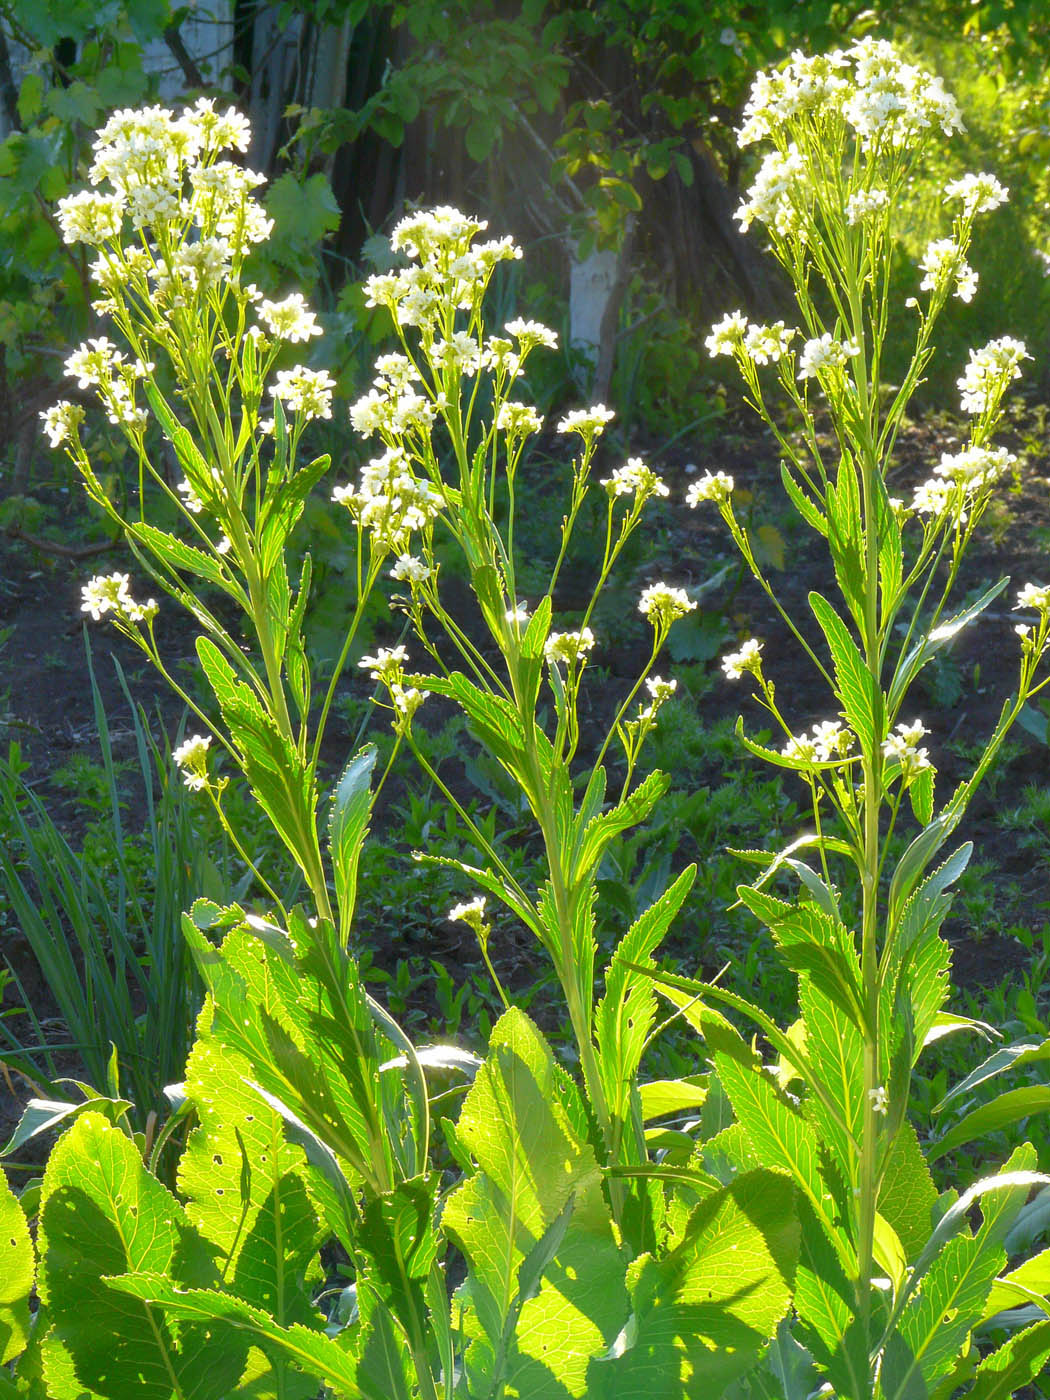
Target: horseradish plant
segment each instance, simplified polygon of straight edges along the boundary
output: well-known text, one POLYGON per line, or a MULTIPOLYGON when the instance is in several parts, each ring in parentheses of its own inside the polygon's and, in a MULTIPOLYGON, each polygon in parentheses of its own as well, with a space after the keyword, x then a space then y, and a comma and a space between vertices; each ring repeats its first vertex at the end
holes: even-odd
MULTIPOLYGON (((199 900, 182 922, 209 994, 167 1130, 150 1146, 127 1129, 127 1101, 90 1091, 82 1104, 31 1104, 17 1140, 55 1121, 68 1126, 46 1166, 34 1243, 12 1196, 2 1198, 7 1287, 0 1308, 0 1393, 167 1397, 339 1395, 372 1399, 720 1395, 756 1365, 787 1312, 799 1245, 791 1183, 759 1166, 724 1184, 695 1164, 655 1176, 645 1123, 704 1102, 703 1083, 639 1085, 638 1070, 657 1001, 643 968, 690 886, 687 871, 627 934, 597 1007, 593 997, 595 875, 608 840, 652 809, 664 780, 631 781, 638 750, 673 685, 646 672, 620 706, 597 762, 576 784, 577 700, 591 645, 593 600, 578 626, 552 630, 551 594, 584 496, 604 409, 569 415, 561 427, 583 443, 571 473, 561 556, 542 598, 518 595, 513 537, 514 481, 536 414, 511 395, 525 357, 551 333, 527 321, 486 334, 481 302, 495 264, 518 253, 509 240, 475 243, 481 225, 448 209, 408 219, 394 233, 418 265, 370 287, 420 343, 379 361, 375 389, 352 411, 357 426, 377 431, 385 448, 335 500, 351 512, 360 563, 346 646, 316 706, 304 646, 311 563, 292 586, 287 539, 328 460, 297 465, 305 425, 330 413, 332 386, 324 372, 283 364, 285 348, 315 336, 317 320, 297 295, 269 301, 243 280, 244 257, 269 229, 251 193, 259 179, 221 154, 248 141, 243 120, 203 102, 179 116, 160 109, 118 113, 98 136, 91 190, 59 206, 68 239, 95 245, 99 306, 124 344, 97 336, 67 366, 128 439, 138 464, 137 514, 122 507, 97 476, 80 433, 84 407, 67 401, 44 415, 50 439, 70 452, 94 501, 119 521, 142 568, 199 623, 197 653, 215 704, 190 703, 204 727, 174 754, 188 785, 225 812, 216 749, 238 768, 301 870, 311 904, 287 910, 260 870, 271 918, 199 900), (361 985, 350 945, 359 859, 372 805, 373 747, 354 754, 319 820, 319 741, 364 602, 383 567, 407 587, 404 604, 441 674, 418 679, 398 648, 364 659, 386 692, 398 741, 408 739, 427 690, 448 694, 527 794, 549 853, 550 877, 541 891, 520 890, 497 861, 471 876, 516 911, 552 956, 565 991, 583 1070, 582 1092, 526 1017, 510 1007, 494 1030, 485 1062, 448 1046, 418 1050, 361 985), (464 551, 484 632, 470 631, 441 605, 433 537, 440 528, 464 551), (619 800, 608 803, 602 759, 617 740, 627 755, 619 800), (180 1125, 190 1128, 171 1190, 155 1174, 180 1125), (447 671, 426 630, 435 618, 466 669, 447 671), (179 531, 162 530, 148 519, 158 492, 182 518, 179 531), (151 415, 183 475, 172 491, 151 431, 151 415)), ((113 622, 171 680, 158 642, 157 609, 120 572, 90 581, 83 609, 113 622)), ((633 459, 605 480, 608 528, 598 592, 649 496, 666 488, 633 459)), ((657 649, 690 599, 677 588, 653 584, 639 600, 657 649)), ((485 943, 484 906, 473 900, 456 911, 485 943)))
MULTIPOLYGON (((784 740, 779 750, 739 735, 750 753, 799 775, 812 796, 813 831, 777 854, 752 853, 764 871, 739 897, 766 926, 799 983, 799 1020, 783 1031, 760 1008, 714 985, 660 975, 661 986, 699 1031, 740 1129, 732 1154, 738 1166, 761 1164, 795 1181, 802 1225, 792 1328, 807 1389, 818 1378, 842 1400, 947 1396, 972 1379, 974 1397, 1010 1396, 1050 1357, 1050 1251, 1003 1279, 1012 1227, 1037 1176, 1033 1148, 1021 1146, 999 1173, 938 1201, 926 1160, 1039 1108, 1038 1092, 1008 1093, 992 1114, 975 1112, 925 1154, 906 1116, 911 1073, 926 1043, 966 1023, 944 1014, 951 954, 939 931, 972 847, 942 853, 1024 702, 1048 683, 1035 677, 1050 636, 1050 588, 1027 584, 1016 594, 1021 676, 970 777, 946 797, 935 790, 936 737, 917 716, 911 693, 921 670, 1008 587, 1005 578, 960 612, 949 609, 964 556, 996 487, 1015 465, 1013 455, 990 441, 1027 350, 1007 335, 971 353, 958 384, 970 438, 904 499, 893 495, 894 449, 909 401, 931 357, 934 324, 952 296, 969 302, 979 279, 965 259, 975 223, 1007 198, 992 174, 968 174, 943 190, 951 231, 925 248, 915 298, 894 306, 889 282, 894 216, 930 145, 962 129, 957 105, 936 78, 906 63, 887 42, 866 38, 847 51, 804 57, 756 78, 738 141, 769 146, 737 216, 743 228, 760 223, 794 287, 801 325, 757 325, 735 312, 715 326, 707 342, 711 354, 733 358, 753 406, 780 443, 783 487, 806 526, 827 542, 839 601, 809 593, 810 617, 791 616, 766 576, 734 507, 732 478, 711 472, 689 489, 689 505, 713 502, 752 573, 829 689, 827 717, 798 733, 783 708, 755 637, 722 661, 728 679, 749 679, 784 740), (988 1356, 974 1336, 1005 1308, 1024 1301, 1037 1319, 988 1356), (884 354, 891 339, 913 346, 900 386, 883 381, 884 354), (792 402, 801 431, 788 436, 769 405, 770 381, 792 402), (761 1033, 775 1059, 768 1064, 722 1013, 736 1011, 761 1033), (891 842, 911 820, 917 828, 899 859, 891 842), (771 892, 774 876, 797 882, 794 898, 771 892), (832 448, 818 434, 818 414, 832 427, 832 448)), ((1016 1060, 996 1056, 968 1085, 1016 1060)))

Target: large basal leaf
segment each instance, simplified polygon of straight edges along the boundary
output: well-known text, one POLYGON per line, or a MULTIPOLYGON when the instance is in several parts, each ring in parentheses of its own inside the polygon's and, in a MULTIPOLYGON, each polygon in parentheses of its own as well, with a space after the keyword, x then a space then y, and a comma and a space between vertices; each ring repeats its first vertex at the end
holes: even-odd
POLYGON ((0 1170, 0 1365, 9 1362, 24 1350, 29 1337, 30 1321, 29 1299, 35 1281, 35 1255, 26 1220, 16 1197, 7 1184, 5 1174, 0 1170))
POLYGON ((587 1360, 604 1351, 625 1320, 627 1309, 623 1270, 592 1149, 587 1140, 587 1119, 575 1085, 557 1065, 543 1037, 522 1012, 512 1008, 494 1028, 488 1056, 465 1100, 457 1126, 458 1142, 468 1150, 479 1169, 449 1196, 442 1223, 468 1260, 468 1281, 456 1305, 464 1310, 467 1334, 476 1338, 466 1355, 467 1370, 480 1394, 504 1379, 507 1395, 529 1400, 585 1395, 587 1360), (522 1302, 523 1265, 572 1199, 572 1211, 562 1239, 533 1296, 522 1302), (507 1337, 507 1321, 517 1311, 515 1336, 507 1337))
POLYGON ((747 1174, 703 1200, 694 1211, 681 1243, 664 1259, 642 1256, 629 1269, 633 1316, 607 1357, 593 1360, 588 1371, 587 1400, 680 1400, 687 1397, 717 1397, 757 1364, 790 1304, 801 1236, 792 1186, 784 1176, 760 1170, 747 1174))
MULTIPOLYGON (((287 1140, 282 1119, 246 1082, 250 1074, 249 1062, 213 1038, 206 1029, 211 1009, 206 1007, 186 1069, 185 1092, 195 1105, 199 1124, 190 1135, 179 1165, 178 1181, 190 1220, 219 1250, 224 1287, 271 1314, 279 1325, 301 1324, 321 1329, 325 1320, 312 1301, 322 1282, 318 1253, 322 1237, 316 1208, 307 1188, 308 1170, 301 1150, 287 1140)), ((315 1386, 312 1380, 292 1371, 287 1360, 272 1361, 257 1351, 250 1359, 250 1387, 242 1377, 241 1391, 257 1400, 271 1395, 282 1400, 309 1400, 315 1386)))
POLYGON ((53 1325, 45 1365, 52 1400, 77 1400, 85 1392, 112 1400, 170 1400, 176 1385, 182 1400, 222 1400, 235 1386, 245 1363, 246 1348, 221 1330, 207 1325, 181 1328, 177 1339, 159 1312, 140 1300, 113 1292, 104 1281, 106 1275, 146 1270, 164 1278, 170 1287, 207 1285, 217 1278, 209 1247, 191 1226, 180 1204, 144 1167, 133 1143, 97 1113, 82 1115, 51 1152, 42 1189, 39 1234, 39 1292, 53 1325))
MULTIPOLYGON (((133 1299, 185 1324, 198 1324, 227 1334, 225 1340, 229 1343, 228 1330, 237 1332, 263 1348, 273 1357, 286 1358, 298 1368, 327 1383, 339 1400, 363 1400, 364 1393, 358 1384, 354 1359, 337 1342, 325 1335, 299 1326, 281 1328, 266 1312, 230 1295, 212 1289, 181 1288, 164 1274, 138 1272, 106 1279, 105 1284, 115 1296, 133 1299)), ((128 1390, 122 1400, 133 1394, 137 1397, 140 1392, 128 1390)))

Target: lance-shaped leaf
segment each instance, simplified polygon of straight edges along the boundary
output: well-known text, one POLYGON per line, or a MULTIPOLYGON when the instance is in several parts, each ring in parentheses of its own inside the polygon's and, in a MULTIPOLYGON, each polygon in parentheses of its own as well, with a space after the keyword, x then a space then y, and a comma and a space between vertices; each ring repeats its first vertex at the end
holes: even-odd
MULTIPOLYGON (((282 1117, 249 1086, 250 1063, 209 1034, 210 1008, 205 1007, 186 1069, 185 1091, 194 1104, 198 1121, 179 1162, 178 1181, 190 1220, 221 1253, 218 1260, 224 1287, 271 1314, 279 1325, 301 1324, 320 1329, 325 1321, 311 1301, 322 1283, 318 1252, 322 1237, 317 1209, 306 1187, 310 1176, 301 1149, 287 1140, 282 1117)), ((275 1364, 257 1354, 249 1394, 261 1397, 267 1384, 272 1394, 292 1400, 307 1400, 311 1392, 285 1359, 275 1364)))
POLYGON ((30 1322, 29 1299, 35 1282, 35 1255, 26 1219, 16 1197, 8 1185, 4 1174, 0 1171, 0 1367, 24 1351, 29 1336, 30 1322))
POLYGON ((57 1400, 69 1400, 85 1391, 114 1400, 170 1400, 174 1389, 185 1400, 221 1400, 235 1388, 244 1365, 246 1348, 211 1326, 182 1328, 176 1337, 159 1312, 143 1301, 114 1293, 103 1283, 103 1275, 143 1270, 157 1273, 170 1287, 209 1284, 217 1278, 209 1247, 191 1226, 181 1205, 144 1167, 133 1143, 96 1113, 81 1116, 51 1152, 42 1189, 39 1234, 39 1291, 53 1326, 46 1357, 49 1392, 57 1400), (79 1389, 66 1388, 73 1375, 79 1389))
POLYGON ((1000 580, 986 591, 971 605, 922 636, 899 662, 891 684, 888 698, 890 709, 894 712, 903 700, 908 689, 920 670, 946 645, 955 639, 964 628, 981 614, 1004 590, 1010 581, 1008 577, 1000 580))
POLYGON ((960 1146, 1035 1114, 1050 1112, 1050 1086, 1033 1085, 1029 1087, 1006 1092, 968 1114, 942 1137, 927 1153, 927 1160, 931 1162, 939 1159, 960 1146))
MULTIPOLYGON (((358 1383, 356 1362, 339 1343, 323 1334, 300 1326, 282 1328, 264 1311, 228 1294, 213 1289, 181 1287, 165 1275, 144 1271, 107 1277, 102 1284, 117 1297, 141 1300, 158 1314, 163 1313, 186 1324, 195 1323, 218 1332, 237 1331, 266 1350, 269 1355, 287 1359, 304 1371, 328 1384, 341 1400, 362 1400, 365 1394, 358 1383)), ((165 1397, 170 1400, 170 1388, 165 1397)))
POLYGON ((881 699, 874 679, 846 626, 830 604, 818 593, 812 591, 809 595, 810 605, 828 643, 834 667, 837 693, 843 705, 847 720, 865 749, 882 738, 881 727, 881 699))
POLYGON ((371 783, 377 755, 375 744, 368 744, 358 751, 346 766, 333 795, 328 828, 328 834, 334 870, 341 939, 345 944, 351 925, 356 902, 358 867, 372 806, 371 783))
POLYGON ((691 888, 697 868, 691 865, 631 927, 618 946, 606 974, 606 991, 596 1010, 595 1033, 601 1073, 610 1110, 620 1121, 625 1120, 630 1097, 630 1085, 640 1063, 646 1040, 655 1018, 656 998, 651 980, 628 967, 628 963, 643 966, 652 966, 652 954, 663 938, 691 888))
POLYGON ((984 1359, 978 1369, 974 1385, 967 1395, 967 1400, 1010 1400, 1033 1379, 1044 1375, 1050 1360, 1050 1321, 1040 1321, 1013 1335, 1004 1345, 984 1359))
POLYGON ((449 1196, 442 1223, 468 1260, 468 1282, 457 1302, 464 1309, 467 1334, 478 1338, 467 1351, 466 1365, 475 1385, 486 1390, 503 1382, 506 1394, 527 1400, 585 1395, 587 1360, 604 1351, 624 1322, 628 1310, 621 1262, 588 1133, 587 1115, 574 1084, 558 1066, 540 1033, 520 1011, 511 1009, 494 1028, 488 1056, 465 1099, 457 1127, 458 1142, 469 1150, 479 1170, 449 1196), (521 1291, 537 1288, 523 1266, 573 1197, 571 1219, 533 1297, 521 1300, 521 1291), (507 1337, 507 1322, 516 1309, 519 1314, 513 1341, 507 1337))
POLYGON ((996 1051, 979 1066, 947 1092, 934 1111, 941 1113, 949 1103, 968 1094, 982 1083, 1008 1070, 1045 1062, 1050 1059, 1050 1039, 1017 1041, 996 1051))
POLYGON ((693 1212, 680 1243, 662 1259, 643 1254, 628 1269, 632 1306, 631 1319, 607 1355, 592 1361, 588 1373, 587 1400, 678 1400, 683 1396, 719 1396, 756 1365, 789 1308, 801 1236, 791 1185, 784 1176, 761 1170, 749 1173, 703 1199, 693 1212))
POLYGON ((600 861, 609 842, 617 836, 644 821, 670 785, 670 776, 655 769, 618 805, 581 826, 578 831, 572 854, 573 881, 585 880, 600 861))
POLYGON ((879 1211, 897 1233, 909 1261, 917 1257, 929 1238, 932 1227, 932 1216, 937 1200, 937 1192, 913 1126, 906 1121, 894 1138, 882 1175, 879 1198, 879 1211))

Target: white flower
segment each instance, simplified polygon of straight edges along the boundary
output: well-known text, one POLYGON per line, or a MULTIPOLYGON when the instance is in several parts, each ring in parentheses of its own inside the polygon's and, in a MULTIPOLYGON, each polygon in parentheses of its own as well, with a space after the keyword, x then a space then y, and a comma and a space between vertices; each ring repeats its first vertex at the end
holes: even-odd
POLYGON ((107 337, 91 338, 68 357, 65 362, 65 372, 67 376, 77 378, 79 388, 83 389, 96 385, 108 384, 112 379, 114 367, 124 362, 124 356, 107 337))
POLYGON ((70 244, 81 242, 91 245, 98 245, 108 240, 119 239, 122 230, 124 201, 120 194, 110 195, 98 194, 92 191, 83 191, 59 200, 57 207, 57 214, 64 242, 70 244))
POLYGON ((670 699, 677 692, 677 679, 666 680, 657 675, 655 675, 646 679, 646 687, 652 699, 658 703, 663 703, 670 699))
POLYGON ((589 627, 584 627, 578 631, 561 633, 557 632, 550 633, 545 644, 545 658, 550 663, 562 662, 571 665, 576 662, 585 662, 587 655, 595 646, 595 636, 589 627))
POLYGON ((399 645, 392 648, 379 648, 375 657, 365 656, 357 663, 360 668, 369 670, 372 679, 387 682, 402 675, 408 652, 404 646, 399 645))
POLYGON ((208 783, 207 764, 207 754, 211 741, 210 737, 195 735, 187 739, 173 751, 172 758, 176 765, 183 770, 183 779, 187 787, 196 791, 204 789, 208 783))
POLYGON ((873 1113, 884 1115, 888 1112, 888 1091, 884 1085, 880 1085, 869 1090, 868 1094, 873 1113))
POLYGON ((629 458, 625 465, 614 469, 609 478, 601 479, 600 483, 606 490, 610 497, 633 494, 643 501, 654 495, 665 497, 669 496, 669 489, 664 481, 648 467, 641 458, 629 458))
POLYGON ((752 637, 744 642, 738 651, 726 654, 722 659, 722 667, 727 678, 733 680, 739 680, 746 671, 759 677, 761 670, 761 652, 763 644, 752 637))
POLYGON ((978 283, 977 272, 961 257, 961 251, 953 239, 948 238, 930 241, 921 259, 921 266, 926 275, 920 284, 920 289, 936 291, 953 278, 955 283, 954 295, 965 302, 971 301, 978 283))
POLYGON ((322 331, 313 312, 307 306, 301 293, 293 293, 281 301, 262 300, 258 307, 258 314, 271 334, 277 339, 298 343, 307 341, 310 337, 322 335, 322 331))
POLYGON ((803 734, 799 736, 791 736, 781 750, 782 756, 803 763, 813 763, 817 757, 817 750, 814 741, 803 734))
POLYGON ((408 580, 412 585, 420 584, 430 577, 432 570, 420 559, 409 554, 400 554, 390 571, 390 576, 399 581, 408 580))
POLYGON ((748 329, 748 322, 746 317, 740 310, 726 314, 721 321, 712 326, 711 332, 704 342, 711 358, 721 355, 734 355, 741 347, 748 329))
POLYGON ((83 407, 63 399, 40 413, 44 431, 48 436, 51 448, 56 448, 66 441, 75 438, 78 425, 84 420, 85 414, 83 407))
MULTIPOLYGON (((912 512, 922 515, 939 516, 945 513, 960 501, 960 492, 953 482, 942 479, 931 478, 915 488, 910 508, 912 512)), ((966 516, 962 513, 959 520, 965 520, 966 516)))
POLYGON ((1028 582, 1020 589, 1017 595, 1016 608, 1030 608, 1042 613, 1050 612, 1050 586, 1042 586, 1028 582))
POLYGON ((920 719, 916 719, 910 724, 900 723, 882 744, 882 754, 890 761, 896 760, 900 767, 903 780, 907 781, 920 771, 931 767, 927 749, 919 746, 920 740, 929 732, 920 719))
POLYGON ((823 762, 829 762, 848 753, 853 745, 854 737, 850 730, 832 721, 824 721, 813 725, 813 741, 816 757, 823 762))
POLYGON ((964 412, 979 415, 993 411, 998 405, 1009 383, 1021 376, 1020 361, 1029 358, 1024 342, 1006 336, 991 341, 982 348, 970 351, 967 366, 957 383, 961 393, 961 405, 964 412))
POLYGON ((1004 448, 989 448, 970 446, 956 454, 943 454, 934 470, 936 474, 958 483, 972 490, 993 484, 1009 472, 1016 464, 1016 456, 1004 448))
POLYGON ((526 625, 529 621, 530 615, 528 609, 525 605, 520 604, 515 607, 505 611, 505 621, 510 624, 520 627, 526 625))
POLYGON ((456 904, 448 913, 447 918, 451 921, 461 921, 466 923, 476 932, 480 932, 486 904, 486 896, 478 896, 471 900, 456 904))
POLYGON ((539 431, 542 425, 542 419, 534 407, 523 403, 507 400, 501 404, 496 417, 496 428, 511 437, 517 438, 539 431))
POLYGON ((947 184, 943 193, 947 199, 961 199, 965 215, 976 214, 992 211, 1007 201, 1009 192, 994 175, 986 172, 968 174, 947 184))
POLYGON ((588 409, 573 410, 560 420, 557 426, 557 432, 562 434, 577 432, 588 441, 603 432, 606 425, 615 417, 615 413, 599 403, 588 409))
POLYGON ((757 365, 777 362, 790 351, 790 342, 798 333, 796 329, 786 327, 783 321, 778 321, 772 325, 766 326, 754 324, 750 325, 744 339, 744 348, 757 365))
POLYGON ((721 470, 713 474, 709 472, 688 487, 686 494, 686 502, 689 507, 694 508, 705 501, 725 502, 734 490, 734 478, 721 470))
POLYGON ((129 593, 129 578, 127 574, 115 573, 107 576, 96 576, 83 586, 81 611, 88 612, 96 622, 106 613, 111 612, 121 621, 134 624, 151 622, 159 611, 157 603, 152 598, 144 604, 137 604, 129 593))
POLYGON ((865 190, 857 190, 847 198, 846 206, 847 220, 851 227, 862 223, 888 206, 888 196, 886 190, 875 188, 865 190))
POLYGON ((185 509, 194 514, 200 514, 204 508, 203 503, 193 486, 186 478, 178 483, 177 489, 185 497, 183 502, 185 509))
POLYGON ((517 338, 522 351, 539 344, 552 349, 557 348, 558 337, 555 331, 536 321, 518 318, 507 323, 505 329, 508 334, 517 338))
POLYGON ((275 384, 270 389, 271 396, 285 402, 289 411, 303 413, 306 419, 331 418, 332 391, 336 383, 326 371, 313 371, 301 365, 290 369, 278 371, 275 384))
POLYGON ((644 589, 639 600, 638 608, 657 630, 669 627, 673 622, 696 608, 697 604, 689 598, 685 590, 662 583, 655 583, 644 589))
POLYGON ((389 693, 396 713, 394 723, 395 730, 401 731, 405 729, 430 692, 413 687, 406 688, 396 681, 390 681, 389 686, 389 693))
POLYGON ((803 346, 799 359, 798 376, 800 380, 817 377, 823 372, 845 366, 849 358, 860 354, 860 347, 854 342, 837 340, 829 333, 824 333, 821 337, 807 341, 803 346))
POLYGON ((481 347, 476 339, 466 332, 454 332, 449 340, 436 340, 433 344, 429 357, 434 367, 438 369, 458 371, 467 376, 475 374, 481 365, 482 357, 481 347))
POLYGON ((745 200, 733 214, 745 232, 756 219, 783 237, 793 234, 805 238, 807 211, 812 195, 808 165, 793 143, 785 154, 775 150, 766 155, 745 200))

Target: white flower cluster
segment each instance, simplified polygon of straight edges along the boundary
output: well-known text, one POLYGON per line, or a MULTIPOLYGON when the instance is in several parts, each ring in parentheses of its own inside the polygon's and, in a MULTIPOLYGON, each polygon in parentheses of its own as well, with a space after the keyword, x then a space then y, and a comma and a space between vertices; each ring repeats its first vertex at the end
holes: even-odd
POLYGON ((450 921, 466 923, 476 935, 482 936, 484 931, 484 913, 486 905, 486 896, 478 896, 471 900, 456 904, 449 912, 447 917, 450 921))
POLYGON ((759 324, 749 324, 744 340, 744 350, 759 365, 779 362, 790 350, 791 342, 798 333, 796 329, 786 327, 782 320, 768 326, 759 324))
POLYGON ((786 153, 772 151, 765 156, 746 199, 741 203, 734 215, 743 231, 747 231, 756 219, 782 236, 797 235, 805 240, 812 196, 812 186, 806 162, 793 143, 786 153))
POLYGON ((415 433, 426 436, 437 415, 437 407, 421 389, 418 373, 407 357, 396 353, 383 356, 377 361, 373 387, 350 408, 350 419, 355 432, 364 437, 380 434, 388 441, 415 433))
POLYGON ((508 238, 474 244, 475 236, 487 227, 486 221, 473 219, 446 205, 408 216, 395 227, 390 241, 393 250, 404 252, 415 265, 393 273, 376 274, 365 280, 366 305, 387 307, 400 326, 430 326, 443 303, 469 310, 480 302, 494 267, 501 261, 519 259, 523 251, 508 238))
POLYGON ((822 721, 813 726, 811 735, 791 736, 781 750, 782 756, 806 763, 819 762, 832 762, 849 754, 855 743, 854 735, 849 729, 832 721, 822 721))
POLYGON ((703 502, 711 501, 721 503, 728 501, 734 488, 734 477, 722 471, 714 473, 708 472, 695 482, 691 483, 686 492, 686 504, 693 509, 703 502))
POLYGON ((111 575, 99 575, 92 578, 82 589, 82 600, 81 611, 88 612, 96 622, 104 615, 112 612, 115 619, 131 624, 149 623, 156 617, 159 610, 154 598, 143 604, 136 603, 129 592, 129 578, 127 574, 115 573, 111 575))
POLYGON ((920 284, 920 290, 938 291, 954 280, 954 295, 965 303, 971 301, 976 291, 978 280, 977 272, 963 259, 960 249, 953 238, 931 240, 925 249, 920 265, 925 274, 920 284))
POLYGON ((900 723, 881 745, 884 758, 898 763, 905 782, 913 777, 920 771, 931 767, 927 749, 919 746, 921 739, 929 732, 920 719, 916 719, 910 724, 900 723))
POLYGON ((1050 586, 1037 585, 1030 582, 1024 585, 1018 592, 1015 608, 1026 608, 1033 609, 1041 614, 1050 613, 1050 586))
POLYGON ((822 336, 806 341, 799 356, 798 379, 803 380, 814 377, 819 379, 823 375, 845 366, 850 358, 860 354, 860 347, 856 342, 836 340, 830 333, 826 332, 822 336))
POLYGON ((761 652, 763 644, 756 639, 752 638, 745 641, 738 651, 726 654, 722 659, 722 667, 727 679, 739 680, 746 671, 759 678, 761 674, 761 652))
POLYGON ((696 609, 697 603, 690 598, 684 589, 670 586, 664 583, 655 583, 645 588, 640 597, 638 607, 640 611, 658 632, 669 628, 675 620, 696 609))
POLYGON ((375 542, 398 553, 405 553, 408 536, 429 526, 445 505, 444 497, 429 481, 419 480, 413 475, 408 458, 402 448, 394 446, 362 468, 356 489, 351 486, 337 487, 332 494, 333 501, 347 506, 355 520, 365 529, 370 531, 375 542))
POLYGON ((939 476, 962 485, 969 491, 975 491, 995 484, 1011 471, 1017 462, 1016 456, 1003 447, 993 448, 970 446, 955 454, 943 454, 934 471, 939 476))
POLYGON ((862 224, 871 219, 888 206, 889 198, 885 190, 877 188, 856 190, 848 196, 846 203, 847 222, 851 226, 862 224))
POLYGON ((947 184, 944 191, 945 198, 952 200, 957 199, 962 202, 964 213, 970 215, 993 211, 1006 201, 1009 191, 991 173, 981 172, 968 174, 947 184))
POLYGON ((301 293, 293 293, 278 302, 262 298, 258 305, 258 315, 271 335, 278 339, 296 343, 304 342, 314 336, 321 336, 322 330, 315 315, 306 305, 301 293))
POLYGON ((970 351, 966 369, 957 382, 961 397, 961 406, 964 412, 981 415, 995 410, 1010 382, 1021 377, 1020 361, 1030 358, 1023 342, 1007 336, 989 342, 982 348, 970 351))
POLYGON ((645 685, 650 697, 649 704, 639 707, 637 721, 648 726, 652 724, 660 708, 673 697, 677 689, 677 679, 666 680, 657 675, 646 679, 645 685))
POLYGON ((588 443, 596 437, 602 434, 606 425, 615 417, 615 413, 601 404, 596 404, 590 408, 574 410, 563 417, 556 426, 558 434, 578 433, 588 443))
POLYGON ((508 437, 516 439, 539 431, 542 424, 542 419, 535 408, 524 403, 505 399, 501 404, 496 417, 496 428, 506 433, 508 437))
POLYGON ((903 61, 893 44, 870 36, 859 40, 849 48, 811 57, 796 51, 781 71, 759 73, 754 82, 737 142, 741 147, 777 134, 789 122, 808 117, 817 122, 833 116, 845 122, 868 146, 877 140, 896 148, 914 147, 934 126, 947 136, 963 130, 958 105, 937 77, 903 61))
POLYGON ((302 366, 297 366, 289 369, 278 371, 274 385, 269 389, 270 396, 283 402, 291 413, 301 414, 306 421, 318 418, 331 419, 332 392, 336 383, 326 371, 314 371, 302 366))
POLYGON ((394 726, 399 732, 403 730, 430 692, 413 687, 404 687, 404 666, 407 659, 407 650, 399 645, 392 648, 379 648, 376 655, 362 657, 358 664, 360 668, 368 670, 372 679, 380 682, 387 688, 395 713, 394 726))
POLYGON ((705 345, 711 357, 722 355, 734 356, 743 344, 748 327, 748 320, 741 311, 728 313, 720 322, 715 324, 705 341, 705 345))
POLYGON ((195 735, 187 739, 172 752, 172 759, 183 772, 183 780, 187 787, 195 791, 203 790, 208 785, 207 756, 211 741, 210 737, 195 735))
POLYGON ((544 651, 545 657, 549 664, 562 663, 570 666, 577 663, 585 663, 588 655, 595 645, 595 637, 589 626, 573 632, 551 632, 546 641, 544 651))
POLYGON ((40 417, 52 448, 57 448, 64 442, 75 438, 79 425, 84 421, 85 413, 83 407, 70 401, 62 400, 41 412, 40 417))
POLYGON ((611 498, 633 494, 637 505, 654 495, 664 497, 669 496, 669 489, 665 482, 640 458, 635 457, 628 459, 626 464, 613 470, 610 477, 601 479, 600 484, 604 487, 611 498))

